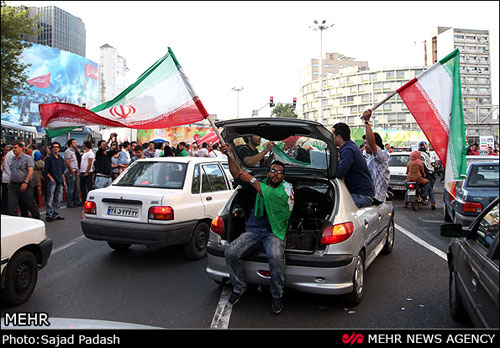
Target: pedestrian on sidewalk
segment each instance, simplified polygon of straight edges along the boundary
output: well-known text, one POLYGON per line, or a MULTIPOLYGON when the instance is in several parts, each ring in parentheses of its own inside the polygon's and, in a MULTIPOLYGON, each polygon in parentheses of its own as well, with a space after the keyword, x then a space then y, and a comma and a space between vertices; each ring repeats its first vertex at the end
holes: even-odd
POLYGON ((56 220, 64 220, 64 217, 59 216, 60 210, 60 203, 62 199, 62 195, 63 187, 66 187, 66 180, 64 175, 65 167, 66 167, 64 159, 59 155, 60 145, 57 141, 51 144, 51 153, 46 157, 45 162, 44 173, 47 179, 46 208, 46 221, 49 222, 56 220))
POLYGON ((8 215, 18 216, 17 212, 18 204, 23 204, 31 214, 32 218, 40 219, 40 215, 38 207, 35 204, 33 198, 33 185, 31 181, 34 169, 34 162, 32 157, 24 153, 24 142, 16 142, 13 146, 14 157, 10 166, 11 172, 10 177, 10 181, 8 189, 8 215))
POLYGON ((66 202, 68 208, 72 208, 77 207, 82 205, 80 198, 80 194, 78 186, 79 177, 79 173, 78 162, 76 152, 77 144, 75 139, 70 139, 68 142, 68 147, 64 153, 64 158, 66 166, 64 175, 67 183, 66 202))

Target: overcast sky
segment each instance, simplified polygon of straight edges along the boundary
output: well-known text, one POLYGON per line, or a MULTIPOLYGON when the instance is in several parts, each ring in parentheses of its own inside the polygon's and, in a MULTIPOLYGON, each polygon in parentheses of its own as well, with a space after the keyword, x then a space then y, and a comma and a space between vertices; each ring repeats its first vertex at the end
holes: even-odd
MULTIPOLYGON (((128 83, 132 82, 151 65, 165 54, 170 46, 209 113, 224 119, 236 117, 237 92, 232 91, 232 87, 243 88, 240 94, 240 117, 250 117, 253 109, 259 109, 267 103, 271 95, 276 102, 291 102, 294 97, 299 97, 299 78, 301 70, 311 58, 318 58, 320 50, 320 34, 307 26, 317 19, 326 19, 335 25, 323 33, 323 52, 336 52, 368 62, 371 69, 415 66, 424 55, 415 47, 437 30, 437 26, 489 30, 491 62, 493 104, 498 104, 498 82, 499 2, 463 1, 445 2, 310 2, 196 2, 98 1, 75 2, 69 1, 7 1, 9 5, 41 6, 52 4, 82 19, 86 26, 87 40, 86 44, 87 58, 99 64, 99 47, 106 43, 116 48, 119 55, 125 57, 129 68, 128 83)), ((268 116, 271 110, 266 105, 258 115, 268 116)))

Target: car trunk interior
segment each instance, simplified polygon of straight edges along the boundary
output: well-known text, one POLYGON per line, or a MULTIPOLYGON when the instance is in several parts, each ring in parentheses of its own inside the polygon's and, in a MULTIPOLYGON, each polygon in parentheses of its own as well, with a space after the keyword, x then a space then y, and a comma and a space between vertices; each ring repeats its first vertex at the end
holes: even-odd
MULTIPOLYGON (((311 253, 317 250, 320 246, 321 233, 325 223, 329 218, 333 211, 334 199, 334 191, 330 184, 325 180, 296 178, 287 176, 286 180, 293 185, 295 196, 295 201, 286 236, 286 252, 311 253)), ((241 233, 245 232, 245 227, 249 217, 255 204, 256 192, 240 186, 230 209, 227 233, 227 238, 229 242, 235 240, 241 233)))

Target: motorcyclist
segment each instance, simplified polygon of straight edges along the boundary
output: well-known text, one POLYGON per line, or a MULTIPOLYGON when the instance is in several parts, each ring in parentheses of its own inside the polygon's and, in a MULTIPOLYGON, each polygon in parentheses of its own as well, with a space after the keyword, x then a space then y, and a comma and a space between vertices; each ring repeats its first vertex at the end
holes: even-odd
POLYGON ((427 150, 428 146, 426 141, 420 141, 419 144, 419 150, 424 164, 425 176, 429 179, 430 183, 427 194, 431 201, 431 206, 432 210, 436 209, 435 205, 435 201, 433 189, 434 184, 436 180, 436 177, 434 173, 434 169, 432 165, 430 156, 427 150))
MULTIPOLYGON (((425 176, 425 172, 424 168, 425 166, 420 159, 421 157, 420 153, 417 149, 410 154, 410 161, 408 162, 406 174, 407 174, 406 182, 415 182, 419 185, 424 186, 424 194, 428 189, 430 185, 428 180, 425 176)), ((408 203, 408 189, 405 194, 404 203, 403 207, 407 209, 408 203)))

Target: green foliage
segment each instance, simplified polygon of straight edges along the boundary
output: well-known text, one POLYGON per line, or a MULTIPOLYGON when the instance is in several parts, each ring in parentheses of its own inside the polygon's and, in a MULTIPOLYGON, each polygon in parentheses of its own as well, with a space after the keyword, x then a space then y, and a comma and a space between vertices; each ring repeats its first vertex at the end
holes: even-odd
POLYGON ((24 49, 32 46, 31 43, 23 40, 23 36, 38 35, 37 24, 37 18, 29 18, 27 8, 16 8, 8 6, 2 0, 1 7, 1 47, 0 51, 1 57, 1 106, 2 112, 6 112, 9 108, 12 101, 12 97, 17 95, 20 96, 26 94, 21 91, 28 86, 27 81, 28 78, 26 70, 30 65, 21 63, 21 56, 24 49))
POLYGON ((277 117, 280 118, 297 118, 298 116, 295 112, 295 110, 291 104, 282 104, 280 103, 276 105, 272 111, 271 116, 277 117))

